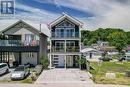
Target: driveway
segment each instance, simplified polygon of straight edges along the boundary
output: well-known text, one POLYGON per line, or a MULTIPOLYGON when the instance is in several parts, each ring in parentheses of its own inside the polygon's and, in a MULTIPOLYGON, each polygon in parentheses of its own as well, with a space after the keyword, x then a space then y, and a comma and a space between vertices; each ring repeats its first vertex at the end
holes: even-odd
POLYGON ((90 83, 90 84, 94 82, 90 79, 88 74, 87 73, 87 72, 79 70, 80 69, 63 69, 59 68, 59 70, 57 67, 56 69, 46 70, 43 71, 35 83, 86 83, 84 84, 89 83, 90 83))
POLYGON ((2 75, 0 75, 0 81, 5 80, 10 80, 10 76, 11 72, 15 69, 11 69, 8 71, 10 72, 2 75))

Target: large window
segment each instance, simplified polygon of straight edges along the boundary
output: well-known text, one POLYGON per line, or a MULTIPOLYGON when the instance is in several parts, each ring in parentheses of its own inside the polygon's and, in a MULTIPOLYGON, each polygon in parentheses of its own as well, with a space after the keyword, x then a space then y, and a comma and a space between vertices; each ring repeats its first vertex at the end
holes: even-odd
POLYGON ((51 36, 53 36, 61 38, 64 37, 75 37, 75 25, 70 22, 67 21, 69 20, 66 20, 57 25, 55 29, 55 33, 53 34, 56 34, 51 36))
POLYGON ((75 42, 73 41, 67 41, 66 44, 66 46, 71 47, 75 46, 75 42))
POLYGON ((64 52, 64 42, 60 41, 56 41, 58 42, 55 42, 55 51, 62 52, 64 52))
POLYGON ((25 38, 24 44, 27 45, 36 45, 37 44, 36 37, 34 34, 27 34, 26 33, 25 38))
POLYGON ((74 37, 75 36, 75 32, 74 28, 66 28, 66 37, 74 37))

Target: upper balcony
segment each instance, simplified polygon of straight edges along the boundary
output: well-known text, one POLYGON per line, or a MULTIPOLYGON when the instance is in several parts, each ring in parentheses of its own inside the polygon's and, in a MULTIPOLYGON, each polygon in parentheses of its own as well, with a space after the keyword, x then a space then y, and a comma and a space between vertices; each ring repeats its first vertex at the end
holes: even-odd
POLYGON ((51 39, 79 39, 80 37, 80 36, 79 32, 51 32, 51 39))

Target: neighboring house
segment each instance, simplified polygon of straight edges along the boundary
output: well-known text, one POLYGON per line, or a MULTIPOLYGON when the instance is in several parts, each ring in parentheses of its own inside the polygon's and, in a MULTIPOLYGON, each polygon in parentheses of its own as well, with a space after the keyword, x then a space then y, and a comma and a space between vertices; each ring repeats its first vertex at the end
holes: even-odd
POLYGON ((42 24, 42 25, 28 22, 20 20, 14 23, 9 26, 7 25, 5 29, 2 30, 2 34, 3 33, 9 38, 6 40, 0 40, 0 62, 9 62, 7 63, 12 64, 14 61, 19 63, 20 64, 25 64, 29 63, 35 65, 39 64, 40 63, 40 59, 42 56, 47 57, 47 38, 48 36, 42 32, 48 29, 48 27, 44 24, 42 24))
POLYGON ((81 38, 80 30, 83 24, 78 20, 66 14, 62 15, 61 17, 50 23, 49 27, 50 27, 51 34, 50 41, 51 48, 50 53, 50 67, 62 67, 66 68, 73 67, 78 67, 78 65, 76 59, 80 58, 81 54, 80 51, 81 47, 81 43, 80 36, 81 38))
POLYGON ((130 46, 129 46, 125 49, 126 53, 125 54, 127 59, 130 59, 130 46))
POLYGON ((109 42, 97 41, 98 46, 109 46, 109 42))
POLYGON ((130 53, 130 46, 129 46, 125 49, 127 53, 130 53))
POLYGON ((97 59, 101 57, 102 57, 102 53, 99 51, 93 48, 84 48, 86 49, 82 49, 81 52, 83 56, 87 59, 97 59))

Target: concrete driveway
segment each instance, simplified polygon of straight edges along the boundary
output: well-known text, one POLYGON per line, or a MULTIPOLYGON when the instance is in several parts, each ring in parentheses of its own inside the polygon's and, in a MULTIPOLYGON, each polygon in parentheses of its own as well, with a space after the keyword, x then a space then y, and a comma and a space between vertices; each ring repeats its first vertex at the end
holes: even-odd
POLYGON ((59 70, 57 67, 56 69, 46 70, 44 70, 35 83, 86 83, 84 84, 88 83, 92 83, 94 82, 90 79, 88 74, 87 73, 87 72, 79 70, 80 69, 63 69, 59 68, 59 70))
POLYGON ((8 73, 1 75, 0 76, 0 81, 3 80, 10 80, 10 76, 11 72, 15 69, 9 69, 9 73, 8 73))

